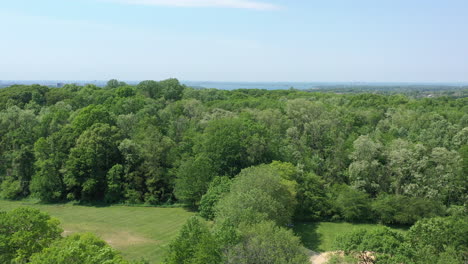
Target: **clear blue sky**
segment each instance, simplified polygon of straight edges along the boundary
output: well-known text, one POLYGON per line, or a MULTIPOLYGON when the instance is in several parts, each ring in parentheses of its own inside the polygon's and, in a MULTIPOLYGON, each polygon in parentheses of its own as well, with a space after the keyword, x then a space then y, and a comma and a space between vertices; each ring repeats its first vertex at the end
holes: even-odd
POLYGON ((40 79, 87 80, 103 80, 113 78, 125 80, 159 79, 174 77, 184 80, 238 81, 347 81, 432 82, 468 82, 468 0, 462 0, 79 0, 0 0, 0 80, 36 80, 40 79))

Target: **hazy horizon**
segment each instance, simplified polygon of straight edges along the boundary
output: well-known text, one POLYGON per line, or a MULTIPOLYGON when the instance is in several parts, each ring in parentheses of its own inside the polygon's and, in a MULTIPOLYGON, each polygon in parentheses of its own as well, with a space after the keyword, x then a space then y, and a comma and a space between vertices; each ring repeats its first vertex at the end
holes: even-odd
POLYGON ((377 83, 468 83, 468 2, 460 0, 373 1, 369 0, 344 1, 336 0, 325 1, 245 0, 47 0, 40 1, 9 0, 0 2, 0 23, 9 26, 0 28, 0 35, 4 41, 0 42, 0 80, 106 80, 114 78, 121 80, 138 80, 175 78, 197 82, 302 82, 377 83))

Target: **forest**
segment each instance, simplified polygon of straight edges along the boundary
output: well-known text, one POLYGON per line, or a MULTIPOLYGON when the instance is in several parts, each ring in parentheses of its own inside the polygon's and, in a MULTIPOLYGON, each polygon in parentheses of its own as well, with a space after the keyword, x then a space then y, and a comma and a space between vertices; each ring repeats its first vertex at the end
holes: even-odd
MULTIPOLYGON (((370 231, 361 230, 339 237, 335 244, 338 253, 328 263, 447 263, 462 264, 468 262, 468 220, 467 216, 468 186, 468 103, 467 90, 443 92, 431 87, 430 92, 438 96, 414 96, 410 93, 373 93, 367 90, 347 93, 288 90, 239 89, 230 91, 187 87, 174 78, 161 81, 142 81, 137 86, 111 79, 105 87, 68 85, 61 88, 33 85, 17 85, 0 89, 0 198, 6 200, 37 199, 42 203, 63 203, 72 201, 83 205, 101 205, 112 204, 158 206, 183 206, 198 214, 188 220, 168 249, 164 264, 268 264, 289 264, 310 263, 301 240, 292 230, 295 223, 310 221, 377 223, 389 226, 370 231), (392 230, 390 226, 403 226, 408 230, 403 233, 392 230)), ((4 212, 0 209, 0 263, 130 263, 94 234, 75 234, 64 238, 57 220, 35 209, 25 208, 4 212), (25 232, 24 225, 32 227, 25 232)))

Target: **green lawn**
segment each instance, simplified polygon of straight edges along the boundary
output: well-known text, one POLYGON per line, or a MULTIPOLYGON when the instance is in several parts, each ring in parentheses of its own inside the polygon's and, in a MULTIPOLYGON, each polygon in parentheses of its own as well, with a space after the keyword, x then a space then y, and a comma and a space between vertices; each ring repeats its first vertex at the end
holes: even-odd
POLYGON ((0 210, 4 211, 13 209, 22 206, 28 206, 40 209, 59 219, 65 234, 70 234, 76 232, 91 232, 98 235, 112 246, 121 252, 127 259, 134 260, 144 258, 150 261, 150 263, 158 263, 162 261, 168 244, 177 234, 180 228, 193 213, 187 211, 181 208, 130 207, 122 206, 96 207, 67 204, 47 205, 24 201, 6 201, 0 200, 0 210))
MULTIPOLYGON (((320 252, 330 251, 334 250, 333 244, 337 236, 346 233, 351 232, 357 229, 372 229, 377 227, 381 225, 375 224, 359 224, 349 223, 341 222, 343 223, 327 222, 309 222, 305 223, 295 223, 294 230, 297 235, 301 237, 304 246, 313 251, 320 252)), ((394 229, 402 231, 405 229, 399 228, 394 229)))

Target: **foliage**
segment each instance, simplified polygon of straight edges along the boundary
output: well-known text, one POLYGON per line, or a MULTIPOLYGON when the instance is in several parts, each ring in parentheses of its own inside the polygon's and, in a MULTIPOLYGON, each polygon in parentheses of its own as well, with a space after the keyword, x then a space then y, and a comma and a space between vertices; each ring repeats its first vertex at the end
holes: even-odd
POLYGON ((111 168, 114 161, 119 160, 119 153, 117 147, 119 142, 120 136, 116 127, 112 127, 106 124, 97 123, 84 132, 77 140, 77 145, 71 149, 69 158, 65 167, 66 171, 64 178, 65 185, 70 192, 68 198, 77 199, 81 199, 91 201, 97 198, 101 198, 106 188, 106 173, 111 168))
POLYGON ((202 197, 206 192, 211 181, 216 175, 216 168, 211 159, 203 155, 199 155, 182 163, 177 172, 177 177, 175 187, 175 194, 178 199, 187 203, 193 206, 197 206, 199 203, 202 197))
POLYGON ((266 220, 270 220, 275 222, 280 225, 289 224, 292 218, 296 203, 294 190, 291 189, 288 182, 283 179, 277 170, 267 165, 261 165, 242 170, 240 174, 235 177, 231 186, 230 192, 220 200, 216 207, 216 217, 219 221, 228 220, 236 226, 242 223, 257 223, 266 220))
POLYGON ((55 242, 49 247, 40 252, 33 255, 30 262, 32 264, 59 264, 63 263, 82 264, 129 264, 120 255, 102 240, 90 233, 86 233, 82 234, 75 234, 59 240, 55 242))
POLYGON ((160 263, 164 260, 169 243, 175 238, 187 219, 195 214, 182 208, 171 206, 166 207, 132 206, 112 205, 114 206, 85 206, 69 203, 52 204, 38 203, 33 200, 12 201, 0 200, 0 206, 1 210, 11 211, 16 208, 26 206, 38 209, 60 220, 60 226, 65 230, 67 235, 78 233, 87 233, 91 232, 104 240, 112 242, 111 246, 120 252, 128 261, 136 261, 142 259, 147 259, 151 264, 156 263, 160 263))
POLYGON ((209 220, 213 219, 215 215, 215 208, 220 199, 226 194, 230 191, 231 181, 229 178, 224 176, 225 177, 216 177, 212 180, 208 189, 206 193, 202 196, 199 207, 200 215, 205 218, 209 220))
POLYGON ((28 261, 33 253, 37 253, 46 248, 55 240, 59 238, 62 230, 59 226, 59 221, 36 209, 32 209, 24 207, 7 212, 0 212, 0 263, 24 263, 28 261))
MULTIPOLYGON (((429 218, 418 221, 415 225, 411 227, 408 233, 408 243, 411 247, 413 249, 411 257, 422 263, 438 257, 446 258, 449 253, 455 252, 456 258, 461 259, 465 258, 466 260, 468 249, 468 229, 466 217, 438 217, 434 218, 429 218)), ((462 262, 452 262, 455 263, 464 263, 462 262)))
POLYGON ((239 173, 240 169, 266 162, 271 159, 268 141, 268 133, 265 127, 247 118, 237 118, 225 118, 211 121, 206 128, 204 132, 203 140, 197 151, 205 153, 219 168, 218 175, 228 175, 233 176, 239 173))
POLYGON ((219 247, 207 226, 196 217, 191 217, 182 228, 178 236, 171 244, 169 254, 164 262, 167 264, 216 264, 220 262, 221 254, 219 247))
POLYGON ((411 225, 423 218, 432 217, 442 215, 445 213, 445 209, 441 202, 415 197, 407 197, 399 195, 387 195, 383 194, 373 201, 372 205, 372 209, 379 220, 381 222, 385 224, 400 224, 411 225))
MULTIPOLYGON (((214 220, 214 228, 208 232, 219 240, 207 243, 200 252, 210 252, 218 242, 224 251, 240 242, 243 226, 248 227, 264 221, 274 221, 280 228, 294 220, 324 220, 369 221, 390 224, 411 224, 429 217, 445 215, 445 210, 454 217, 467 216, 459 208, 466 205, 468 182, 467 164, 468 120, 466 91, 437 91, 433 86, 429 90, 438 96, 423 98, 427 92, 387 93, 326 93, 317 91, 242 89, 227 91, 185 87, 176 79, 158 81, 144 81, 134 86, 112 79, 105 87, 66 85, 62 88, 53 88, 36 85, 11 87, 0 90, 0 198, 14 200, 32 196, 46 202, 62 202, 66 200, 90 203, 115 203, 165 205, 180 202, 200 210, 201 216, 214 220)), ((397 255, 414 259, 435 255, 438 261, 459 261, 461 248, 451 242, 445 249, 434 253, 434 246, 426 245, 397 255)))
POLYGON ((340 236, 336 242, 336 249, 343 250, 347 254, 355 257, 367 263, 413 263, 417 264, 430 263, 464 263, 466 259, 468 230, 466 223, 466 219, 458 217, 438 217, 422 219, 412 226, 407 234, 403 235, 388 228, 382 228, 378 230, 369 231, 365 230, 358 230, 352 233, 340 236))
POLYGON ((276 264, 305 264, 309 262, 298 237, 294 236, 292 232, 281 227, 276 226, 275 223, 267 221, 268 222, 263 222, 247 227, 243 230, 239 243, 229 248, 226 254, 226 259, 224 263, 231 264, 267 264, 271 263, 276 264))
POLYGON ((367 194, 361 191, 355 189, 346 185, 337 185, 333 187, 331 194, 332 196, 332 210, 336 213, 333 217, 334 220, 342 219, 348 221, 364 221, 372 218, 370 207, 370 200, 367 194))

